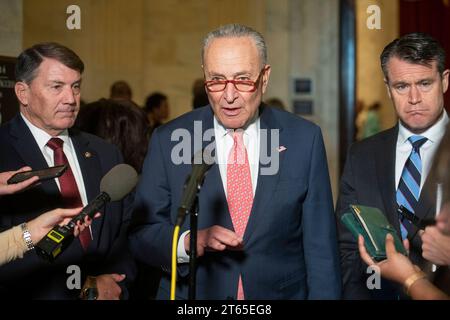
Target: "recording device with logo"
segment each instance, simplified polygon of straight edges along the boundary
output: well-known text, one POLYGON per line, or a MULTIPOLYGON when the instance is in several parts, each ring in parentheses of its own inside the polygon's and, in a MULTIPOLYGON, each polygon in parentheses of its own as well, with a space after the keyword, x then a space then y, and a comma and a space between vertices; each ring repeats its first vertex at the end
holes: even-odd
POLYGON ((37 254, 48 261, 52 262, 70 245, 74 238, 74 229, 78 221, 83 222, 86 216, 93 218, 96 213, 103 208, 105 204, 111 201, 118 201, 124 198, 136 186, 138 178, 135 170, 131 166, 124 164, 119 164, 110 170, 102 179, 100 185, 100 189, 101 193, 92 201, 76 216, 66 225, 61 226, 57 225, 40 241, 39 241, 35 247, 37 254))
POLYGON ((38 170, 34 170, 19 172, 13 175, 7 182, 9 184, 14 184, 19 183, 28 179, 35 176, 39 176, 39 180, 35 182, 39 182, 52 179, 59 177, 64 173, 68 166, 66 164, 64 165, 56 166, 38 170))

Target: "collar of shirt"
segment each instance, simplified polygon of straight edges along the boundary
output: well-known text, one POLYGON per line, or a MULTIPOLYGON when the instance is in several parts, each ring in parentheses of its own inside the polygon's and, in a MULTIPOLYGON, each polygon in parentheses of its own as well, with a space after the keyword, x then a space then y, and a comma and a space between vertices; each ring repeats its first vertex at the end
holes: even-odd
MULTIPOLYGON (((68 130, 67 129, 60 133, 57 137, 64 141, 63 150, 68 160, 79 190, 83 205, 87 205, 87 196, 83 179, 80 166, 77 157, 72 141, 69 136, 68 130)), ((21 114, 24 121, 30 130, 37 144, 49 167, 54 166, 53 150, 46 145, 48 141, 52 138, 48 133, 32 124, 28 119, 21 114)), ((59 179, 54 180, 60 189, 59 179)))
MULTIPOLYGON (((420 148, 427 149, 430 145, 436 142, 439 143, 443 136, 445 132, 449 119, 446 111, 444 110, 442 115, 438 121, 431 127, 424 132, 419 135, 425 137, 429 140, 420 148)), ((404 150, 412 150, 412 145, 408 141, 409 138, 415 134, 402 125, 402 124, 399 120, 399 131, 397 143, 397 147, 406 146, 404 150)))
MULTIPOLYGON (((40 150, 44 153, 46 152, 45 149, 48 148, 46 145, 49 140, 53 137, 43 130, 37 127, 29 121, 22 113, 21 115, 24 121, 30 130, 38 145, 40 150)), ((66 128, 60 135, 56 136, 64 141, 64 150, 66 146, 71 149, 72 149, 71 141, 68 134, 68 130, 66 128)))
MULTIPOLYGON (((256 117, 244 130, 244 134, 243 136, 244 142, 247 152, 251 175, 253 193, 255 194, 258 176, 259 164, 259 151, 260 145, 259 140, 260 118, 256 117)), ((228 156, 233 146, 234 141, 232 136, 230 133, 234 130, 225 128, 214 116, 214 129, 215 135, 217 160, 224 189, 226 195, 226 189, 227 183, 226 179, 227 173, 227 166, 228 156)))
MULTIPOLYGON (((425 137, 429 140, 420 148, 420 152, 422 163, 422 176, 420 188, 421 190, 431 168, 434 155, 445 132, 447 124, 449 120, 447 113, 444 111, 440 119, 430 128, 421 134, 420 135, 425 137)), ((406 128, 399 122, 399 131, 397 140, 397 144, 395 162, 395 185, 398 186, 404 166, 412 150, 412 146, 407 139, 414 134, 406 128)))
MULTIPOLYGON (((259 117, 250 124, 244 130, 243 140, 244 138, 244 144, 247 150, 249 147, 249 142, 255 140, 253 141, 257 141, 258 137, 259 127, 259 117)), ((216 119, 218 118, 214 117, 214 128, 215 132, 216 140, 227 140, 233 144, 233 139, 232 134, 235 130, 226 128, 216 119)))

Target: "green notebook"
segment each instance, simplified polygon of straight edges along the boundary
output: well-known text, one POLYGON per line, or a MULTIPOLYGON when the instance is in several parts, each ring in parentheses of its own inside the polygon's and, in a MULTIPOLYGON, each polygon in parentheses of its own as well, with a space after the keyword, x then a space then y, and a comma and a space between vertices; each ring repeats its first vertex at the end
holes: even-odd
POLYGON ((350 205, 351 213, 345 213, 341 218, 342 223, 348 228, 356 239, 357 240, 360 233, 364 238, 364 243, 368 253, 374 260, 379 261, 386 259, 385 241, 387 233, 389 233, 393 236, 395 245, 397 251, 405 255, 408 255, 396 231, 392 225, 390 225, 385 216, 378 208, 370 207, 359 205, 350 205))

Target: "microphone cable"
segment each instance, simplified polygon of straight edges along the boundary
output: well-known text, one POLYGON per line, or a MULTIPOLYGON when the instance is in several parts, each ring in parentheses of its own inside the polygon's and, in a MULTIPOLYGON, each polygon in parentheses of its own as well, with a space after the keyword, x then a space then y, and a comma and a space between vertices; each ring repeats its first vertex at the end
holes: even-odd
POLYGON ((180 225, 176 225, 174 231, 173 235, 172 248, 172 268, 171 281, 170 300, 175 300, 176 285, 177 277, 177 250, 178 238, 180 229, 180 225))

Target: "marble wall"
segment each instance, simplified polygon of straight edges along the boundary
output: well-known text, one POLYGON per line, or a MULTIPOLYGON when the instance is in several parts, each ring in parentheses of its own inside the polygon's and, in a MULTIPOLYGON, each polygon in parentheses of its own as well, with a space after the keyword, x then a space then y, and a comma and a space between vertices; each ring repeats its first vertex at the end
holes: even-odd
POLYGON ((266 38, 269 49, 269 60, 272 65, 271 81, 266 97, 279 97, 289 110, 293 111, 293 100, 310 100, 313 104, 313 114, 303 116, 319 125, 322 129, 328 158, 328 162, 334 195, 336 199, 338 189, 338 136, 338 79, 339 1, 335 0, 284 0, 280 1, 266 1, 266 38), (311 79, 311 93, 305 94, 297 94, 294 89, 294 82, 296 78, 311 79))
POLYGON ((311 100, 313 104, 313 114, 305 117, 319 125, 322 129, 328 159, 328 163, 334 198, 337 198, 339 175, 339 129, 338 122, 339 102, 338 79, 339 11, 339 0, 305 0, 301 1, 291 0, 290 7, 291 23, 290 44, 291 60, 290 76, 291 99, 311 100), (299 95, 293 92, 293 82, 294 78, 302 78, 311 79, 311 94, 299 95))
POLYGON ((384 47, 399 35, 399 5, 398 1, 388 0, 357 0, 356 5, 357 19, 356 23, 357 33, 357 100, 362 101, 365 105, 369 105, 377 101, 381 102, 381 106, 380 115, 382 128, 386 129, 394 125, 397 119, 390 99, 387 94, 386 88, 383 81, 383 74, 381 70, 379 57, 384 47), (381 29, 369 29, 367 26, 367 20, 372 14, 367 12, 367 8, 371 5, 375 5, 379 6, 381 15, 381 29))

